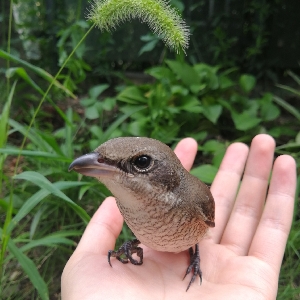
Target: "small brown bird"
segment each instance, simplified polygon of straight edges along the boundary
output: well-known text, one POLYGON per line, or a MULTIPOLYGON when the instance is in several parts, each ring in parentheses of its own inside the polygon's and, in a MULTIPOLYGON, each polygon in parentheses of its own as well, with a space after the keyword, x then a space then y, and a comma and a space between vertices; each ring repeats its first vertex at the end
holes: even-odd
POLYGON ((202 283, 202 273, 200 269, 200 259, 198 243, 206 233, 209 227, 214 227, 215 204, 209 188, 201 181, 186 171, 173 151, 166 145, 154 139, 139 137, 123 137, 110 140, 99 146, 94 152, 81 156, 73 161, 69 169, 85 175, 95 177, 105 185, 116 198, 117 205, 125 221, 137 238, 132 241, 124 243, 118 251, 109 250, 108 259, 110 265, 110 258, 115 257, 123 263, 131 262, 132 264, 139 265, 143 264, 143 249, 137 246, 141 243, 155 250, 171 252, 178 252, 190 249, 191 263, 186 272, 185 276, 194 270, 192 278, 188 286, 187 291, 198 274, 202 283), (131 256, 135 252, 140 259, 136 260, 131 256), (195 244, 195 253, 192 249, 195 244), (122 259, 121 255, 127 257, 122 259))

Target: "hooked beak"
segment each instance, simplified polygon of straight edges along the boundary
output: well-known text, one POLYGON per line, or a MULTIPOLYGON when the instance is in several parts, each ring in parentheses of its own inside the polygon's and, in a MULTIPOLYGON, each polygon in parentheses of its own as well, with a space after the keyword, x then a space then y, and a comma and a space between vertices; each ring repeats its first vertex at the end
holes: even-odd
POLYGON ((69 167, 68 170, 69 171, 73 170, 84 175, 94 177, 110 177, 117 172, 117 168, 111 165, 106 164, 99 153, 93 152, 79 157, 72 162, 69 167))

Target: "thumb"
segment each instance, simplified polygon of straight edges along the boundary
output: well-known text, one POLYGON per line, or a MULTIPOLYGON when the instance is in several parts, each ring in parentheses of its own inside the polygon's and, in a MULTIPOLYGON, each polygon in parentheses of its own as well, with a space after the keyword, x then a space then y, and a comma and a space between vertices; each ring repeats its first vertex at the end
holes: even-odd
POLYGON ((107 255, 108 251, 114 248, 116 240, 121 231, 123 223, 123 219, 116 204, 115 198, 111 197, 107 197, 104 201, 94 215, 90 221, 77 247, 76 252, 88 252, 98 254, 103 254, 107 255))

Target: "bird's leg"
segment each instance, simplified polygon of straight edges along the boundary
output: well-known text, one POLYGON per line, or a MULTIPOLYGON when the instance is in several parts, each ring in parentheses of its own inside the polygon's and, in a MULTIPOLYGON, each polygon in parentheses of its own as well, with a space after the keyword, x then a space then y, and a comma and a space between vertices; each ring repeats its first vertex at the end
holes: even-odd
POLYGON ((202 273, 200 267, 200 259, 199 246, 197 243, 195 246, 195 252, 194 252, 192 247, 189 248, 190 260, 190 264, 183 279, 185 278, 187 274, 188 274, 194 269, 193 275, 190 281, 186 290, 187 292, 188 290, 193 282, 194 282, 197 276, 198 275, 200 279, 200 285, 202 282, 202 273))
POLYGON ((140 244, 140 240, 134 239, 134 240, 125 242, 117 251, 111 250, 108 251, 108 261, 110 265, 111 266, 112 266, 110 260, 111 257, 116 257, 119 261, 123 263, 123 264, 128 263, 128 259, 132 264, 137 265, 142 265, 143 263, 143 249, 137 246, 140 244), (132 256, 135 252, 140 259, 140 261, 134 259, 132 256), (120 257, 124 254, 125 258, 120 257))

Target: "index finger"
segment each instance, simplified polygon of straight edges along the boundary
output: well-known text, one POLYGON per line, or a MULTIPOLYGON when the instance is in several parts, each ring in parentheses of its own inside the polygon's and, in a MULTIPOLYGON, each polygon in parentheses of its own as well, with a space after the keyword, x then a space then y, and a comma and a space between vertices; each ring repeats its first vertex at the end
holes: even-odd
POLYGON ((197 142, 192 138, 185 138, 180 141, 175 148, 174 151, 177 156, 181 162, 185 169, 189 171, 192 167, 197 151, 197 142))

